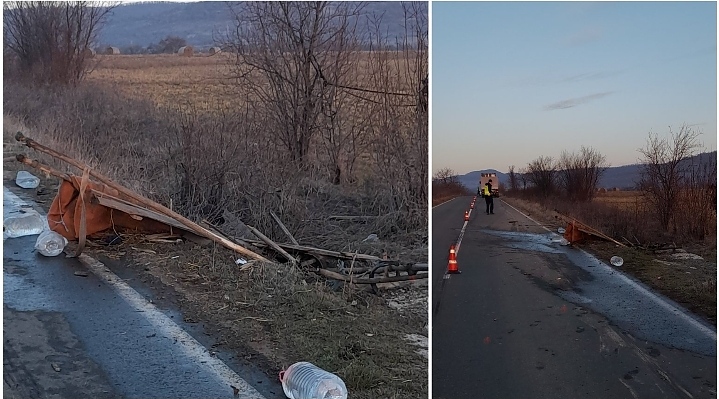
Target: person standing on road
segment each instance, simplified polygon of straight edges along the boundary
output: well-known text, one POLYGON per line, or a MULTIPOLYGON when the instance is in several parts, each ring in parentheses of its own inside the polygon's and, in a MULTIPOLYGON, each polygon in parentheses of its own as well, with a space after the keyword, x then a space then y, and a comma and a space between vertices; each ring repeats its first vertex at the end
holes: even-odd
POLYGON ((491 179, 485 184, 484 191, 484 196, 486 204, 486 214, 493 214, 493 206, 492 185, 492 181, 491 179))

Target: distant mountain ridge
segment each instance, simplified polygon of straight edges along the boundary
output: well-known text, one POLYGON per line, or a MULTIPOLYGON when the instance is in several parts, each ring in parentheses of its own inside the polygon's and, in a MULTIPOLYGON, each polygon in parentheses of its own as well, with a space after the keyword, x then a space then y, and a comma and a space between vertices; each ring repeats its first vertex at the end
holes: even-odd
MULTIPOLYGON (((628 165, 615 167, 609 167, 602 175, 599 182, 598 187, 610 189, 615 187, 620 189, 629 190, 635 189, 640 179, 643 165, 639 164, 628 165)), ((471 190, 476 190, 479 184, 480 173, 497 173, 498 180, 507 188, 509 184, 509 175, 492 169, 485 170, 475 171, 462 175, 458 176, 458 181, 471 190)), ((702 163, 717 162, 717 151, 702 153, 686 159, 682 162, 691 162, 702 163)))
MULTIPOLYGON (((228 31, 234 31, 235 23, 229 6, 236 6, 237 2, 202 1, 189 3, 171 2, 147 2, 124 4, 113 9, 106 23, 99 33, 98 45, 121 47, 135 45, 143 47, 153 44, 170 35, 180 37, 186 40, 188 44, 199 47, 208 47, 216 44, 215 40, 223 38, 228 31)), ((393 42, 395 37, 404 38, 404 13, 401 2, 386 1, 384 2, 367 2, 363 12, 368 15, 383 16, 380 30, 393 42)), ((369 32, 368 24, 358 24, 359 28, 369 32)))

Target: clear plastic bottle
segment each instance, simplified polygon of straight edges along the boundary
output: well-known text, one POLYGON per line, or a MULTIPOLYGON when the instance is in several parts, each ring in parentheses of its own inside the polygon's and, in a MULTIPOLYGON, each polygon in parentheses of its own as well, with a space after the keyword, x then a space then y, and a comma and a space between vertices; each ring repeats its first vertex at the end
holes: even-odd
POLYGON ((43 255, 51 257, 61 254, 68 242, 66 238, 53 231, 47 230, 39 235, 34 248, 43 255))
POLYGON ((284 371, 280 373, 280 380, 282 384, 285 395, 290 399, 347 399, 347 390, 343 381, 336 375, 326 371, 308 362, 299 362, 290 366, 284 371))
POLYGON ((45 219, 36 212, 33 211, 15 216, 10 216, 4 219, 4 227, 3 225, 4 238, 15 238, 30 235, 40 234, 44 230, 46 229, 47 223, 45 219))
POLYGON ((19 187, 27 189, 33 189, 38 187, 41 179, 37 177, 26 171, 18 171, 16 178, 16 183, 19 187))

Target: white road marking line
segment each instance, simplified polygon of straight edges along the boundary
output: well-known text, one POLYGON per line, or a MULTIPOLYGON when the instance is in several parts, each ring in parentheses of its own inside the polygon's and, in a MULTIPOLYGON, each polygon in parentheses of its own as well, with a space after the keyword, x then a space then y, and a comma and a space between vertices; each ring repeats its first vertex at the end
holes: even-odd
MULTIPOLYGON (((675 314, 694 327, 711 339, 715 341, 717 340, 717 333, 697 320, 678 308, 667 302, 656 294, 640 285, 630 278, 621 272, 614 274, 637 291, 645 296, 658 305, 671 313, 675 314)), ((549 232, 553 232, 552 231, 527 215, 526 215, 505 201, 501 201, 505 204, 549 232)), ((603 262, 599 262, 600 266, 609 271, 618 271, 603 262)), ((581 249, 579 249, 587 255, 593 256, 582 249, 581 249)))
POLYGON ((440 206, 448 203, 459 197, 456 197, 451 199, 436 205, 431 208, 433 209, 440 206))
POLYGON ((549 229, 538 222, 529 216, 523 213, 516 208, 511 205, 505 201, 504 200, 500 200, 500 201, 516 211, 536 224, 544 229, 549 232, 551 232, 553 231, 549 229))
MULTIPOLYGON (((232 370, 221 360, 210 355, 209 351, 171 319, 150 303, 140 294, 121 279, 102 263, 84 253, 77 258, 82 263, 100 279, 113 289, 122 298, 138 312, 142 313, 149 322, 163 335, 177 338, 180 350, 195 363, 209 369, 220 380, 224 380, 228 390, 232 384, 239 390, 238 397, 250 399, 267 399, 232 370)), ((27 202, 23 200, 3 186, 4 190, 3 201, 3 211, 7 212, 11 206, 32 206, 27 202)), ((46 216, 43 212, 42 216, 46 216)))
POLYGON ((459 235, 457 242, 455 246, 455 255, 458 255, 462 240, 465 233, 466 227, 468 223, 468 221, 465 221, 459 235))
MULTIPOLYGON (((619 272, 614 274, 616 276, 636 290, 658 305, 671 313, 676 315, 697 329, 711 339, 715 341, 717 340, 717 333, 697 320, 678 308, 667 302, 656 294, 640 285, 622 272, 611 267, 602 261, 600 261, 598 265, 608 271, 619 272)), ((580 250, 586 254, 593 257, 594 256, 581 249, 580 250)))
POLYGON ((221 360, 210 355, 209 351, 172 320, 116 275, 102 263, 85 254, 81 254, 78 259, 99 278, 114 290, 131 306, 138 312, 142 312, 146 319, 163 335, 177 338, 178 346, 183 353, 195 363, 199 365, 204 364, 220 380, 224 380, 228 390, 232 384, 239 389, 239 397, 250 399, 267 399, 232 370, 221 360))

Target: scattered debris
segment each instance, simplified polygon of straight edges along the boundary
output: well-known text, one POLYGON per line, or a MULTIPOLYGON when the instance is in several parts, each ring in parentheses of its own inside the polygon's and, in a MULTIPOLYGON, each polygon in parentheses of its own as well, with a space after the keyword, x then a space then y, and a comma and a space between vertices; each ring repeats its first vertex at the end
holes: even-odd
POLYGON ((34 248, 41 254, 45 256, 52 257, 56 256, 62 253, 65 247, 68 243, 67 239, 53 231, 47 230, 39 235, 34 248))
MULTIPOLYGON (((271 239, 254 227, 245 225, 236 215, 226 211, 223 216, 232 231, 221 230, 207 221, 202 221, 202 225, 193 222, 172 210, 120 185, 81 162, 40 144, 18 132, 15 139, 33 149, 73 166, 83 172, 81 176, 61 172, 21 154, 16 157, 19 162, 61 179, 61 184, 48 212, 48 219, 53 231, 69 240, 78 240, 78 245, 74 256, 78 256, 84 248, 87 236, 109 231, 115 233, 102 240, 104 245, 114 245, 122 242, 119 232, 127 230, 143 234, 146 241, 152 243, 179 243, 184 238, 196 242, 204 240, 217 243, 243 256, 236 258, 235 263, 243 270, 251 269, 253 261, 269 262, 260 252, 287 260, 290 265, 305 268, 327 278, 357 284, 369 284, 376 293, 378 283, 424 280, 429 277, 427 264, 402 263, 398 260, 390 260, 386 253, 381 257, 354 252, 341 252, 301 245, 282 222, 277 214, 270 210, 270 214, 291 243, 279 243, 271 239), (351 260, 350 267, 346 268, 341 265, 342 260, 351 260)), ((376 216, 330 216, 333 220, 361 221, 376 218, 376 216)), ((378 234, 370 234, 363 242, 379 241, 378 234)), ((157 255, 155 250, 132 247, 136 251, 157 255)))
POLYGON ((61 371, 61 369, 59 365, 55 363, 51 363, 51 366, 54 371, 59 372, 61 371))
POLYGON ((26 189, 34 189, 38 187, 41 179, 37 177, 26 171, 18 171, 15 182, 20 187, 26 189))
POLYGON ((624 263, 622 258, 618 256, 613 256, 610 258, 610 262, 613 266, 620 267, 624 264, 622 263, 624 263))
POLYGON ((47 222, 40 214, 33 210, 29 210, 17 215, 10 216, 4 219, 3 232, 5 238, 16 238, 31 235, 39 234, 48 228, 47 222))
POLYGON ((561 218, 565 220, 568 224, 563 234, 564 238, 571 244, 587 239, 591 237, 595 237, 610 241, 622 247, 628 246, 619 242, 598 230, 593 228, 590 226, 577 220, 576 218, 572 218, 561 214, 555 210, 561 218))
POLYGON ((76 276, 84 277, 88 277, 88 273, 84 271, 75 271, 74 274, 76 276))
POLYGON ((378 237, 377 234, 370 234, 371 235, 367 235, 369 236, 362 241, 365 242, 374 242, 378 241, 378 237))
POLYGON ((670 254, 671 258, 682 260, 703 260, 703 257, 700 256, 696 254, 688 253, 675 253, 671 255, 670 254))

